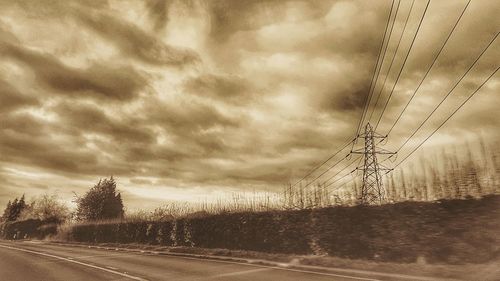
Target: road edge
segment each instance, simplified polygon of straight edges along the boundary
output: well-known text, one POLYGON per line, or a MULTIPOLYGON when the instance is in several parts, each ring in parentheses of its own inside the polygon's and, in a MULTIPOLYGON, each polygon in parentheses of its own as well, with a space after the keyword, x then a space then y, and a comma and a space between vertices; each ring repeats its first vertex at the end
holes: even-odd
POLYGON ((101 246, 82 243, 73 243, 65 241, 43 241, 43 243, 65 246, 89 248, 113 251, 132 252, 147 254, 188 258, 195 259, 200 259, 225 262, 229 262, 257 266, 262 266, 276 268, 276 269, 306 271, 320 273, 345 273, 363 275, 375 277, 384 277, 408 280, 423 281, 461 281, 458 279, 410 275, 404 274, 380 272, 376 271, 371 271, 356 269, 350 269, 334 267, 328 267, 304 265, 289 263, 279 262, 261 259, 253 259, 234 257, 185 253, 139 249, 134 249, 118 247, 101 246))
POLYGON ((140 277, 121 272, 111 269, 91 264, 59 256, 42 252, 10 246, 0 243, 0 247, 12 250, 38 255, 64 261, 67 262, 72 263, 91 268, 107 272, 113 274, 128 278, 129 279, 139 281, 148 281, 148 280, 140 277))

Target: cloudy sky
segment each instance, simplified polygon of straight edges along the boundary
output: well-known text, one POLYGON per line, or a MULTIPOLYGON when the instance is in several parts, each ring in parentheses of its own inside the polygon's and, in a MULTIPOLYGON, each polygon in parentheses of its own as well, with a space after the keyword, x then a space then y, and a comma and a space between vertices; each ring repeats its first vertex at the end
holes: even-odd
MULTIPOLYGON (((369 87, 392 1, 272 1, 268 0, 158 1, 112 1, 0 0, 0 205, 15 196, 56 192, 69 201, 75 193, 81 194, 100 178, 115 175, 128 207, 149 207, 167 200, 199 200, 237 191, 273 191, 302 176, 306 171, 331 154, 354 135, 369 87)), ((473 0, 415 98, 390 136, 386 149, 396 148, 442 98, 500 30, 500 2, 493 0, 473 0)), ((468 1, 434 1, 429 5, 415 42, 378 129, 384 135, 415 89, 468 1)), ((478 134, 489 140, 497 139, 500 79, 497 73, 481 90, 426 146, 441 145, 478 134)), ((380 110, 393 85, 427 2, 403 0, 394 4, 393 12, 398 11, 379 82, 381 86, 407 17, 408 23, 373 119, 377 120, 380 110)), ((415 140, 421 140, 499 66, 500 42, 497 38, 415 140)))

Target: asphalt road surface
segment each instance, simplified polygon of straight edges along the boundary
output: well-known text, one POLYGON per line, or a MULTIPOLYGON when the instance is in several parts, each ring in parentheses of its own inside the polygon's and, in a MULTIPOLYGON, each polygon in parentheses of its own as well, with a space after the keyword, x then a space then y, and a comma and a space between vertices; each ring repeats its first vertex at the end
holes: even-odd
POLYGON ((18 281, 44 280, 42 281, 57 280, 85 281, 94 280, 173 280, 177 281, 206 280, 227 281, 225 280, 272 281, 288 280, 293 281, 311 281, 380 280, 378 278, 341 273, 337 274, 304 271, 237 263, 226 261, 218 261, 185 257, 166 256, 146 253, 135 253, 59 245, 38 242, 16 242, 0 241, 0 280, 18 281))

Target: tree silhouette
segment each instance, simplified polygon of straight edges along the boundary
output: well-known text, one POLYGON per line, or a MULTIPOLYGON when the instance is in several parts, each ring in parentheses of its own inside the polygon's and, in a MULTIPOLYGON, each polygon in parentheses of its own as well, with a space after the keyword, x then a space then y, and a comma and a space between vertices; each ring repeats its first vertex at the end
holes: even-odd
POLYGON ((2 217, 3 222, 4 221, 8 221, 8 217, 9 218, 12 207, 12 204, 10 200, 9 200, 5 209, 4 210, 2 217))
POLYGON ((77 197, 76 202, 77 204, 76 219, 80 221, 92 221, 110 219, 123 218, 124 212, 123 208, 124 208, 120 193, 117 193, 116 187, 116 183, 113 177, 109 179, 99 180, 99 182, 93 187, 82 197, 77 197))
POLYGON ((21 198, 22 199, 15 198, 13 202, 9 201, 4 211, 2 218, 5 221, 16 221, 19 217, 22 211, 26 208, 25 198, 24 194, 21 198))

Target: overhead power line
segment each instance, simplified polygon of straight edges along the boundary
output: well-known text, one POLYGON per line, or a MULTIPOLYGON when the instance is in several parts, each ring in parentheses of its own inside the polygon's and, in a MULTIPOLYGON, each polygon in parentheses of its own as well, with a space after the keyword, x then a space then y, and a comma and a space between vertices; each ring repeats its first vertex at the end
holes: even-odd
MULTIPOLYGON (((356 169, 350 172, 339 179, 325 186, 324 185, 324 190, 325 189, 331 185, 341 180, 347 176, 350 175, 355 171, 357 171, 363 157, 361 156, 357 158, 359 159, 359 160, 356 166, 356 169)), ((335 188, 331 189, 333 190, 331 191, 339 189, 346 185, 346 184, 355 180, 355 177, 352 178, 352 179, 335 188)))
POLYGON ((340 181, 346 177, 350 175, 352 175, 353 171, 350 172, 346 174, 334 181, 329 184, 324 186, 324 188, 326 188, 334 184, 335 183, 340 181))
POLYGON ((291 186, 291 188, 295 186, 304 180, 311 175, 317 170, 320 168, 332 159, 342 151, 346 148, 352 143, 354 142, 354 139, 343 145, 341 149, 336 152, 320 164, 316 166, 312 169, 303 177, 291 186))
MULTIPOLYGON (((357 139, 353 139, 347 143, 339 150, 318 165, 314 167, 304 176, 292 185, 290 187, 294 187, 306 179, 332 159, 357 139)), ((382 49, 389 24, 394 4, 394 0, 393 0, 391 5, 391 9, 389 15, 381 46, 380 48, 382 49)), ((392 32, 392 28, 394 27, 394 23, 397 15, 397 11, 399 8, 400 1, 399 0, 393 24, 391 28, 391 34, 392 32)), ((380 57, 380 50, 377 58, 377 62, 375 68, 374 77, 380 57)), ((388 43, 389 45, 390 35, 384 51, 382 58, 384 57, 387 49, 388 43)), ((319 178, 333 167, 331 167, 313 180, 313 181, 319 178)), ((364 119, 365 112, 363 112, 360 122, 364 119)), ((307 186, 311 184, 310 183, 305 185, 307 186)), ((373 82, 373 76, 372 78, 372 84, 373 82)), ((378 79, 378 73, 377 76, 378 79)), ((371 89, 371 84, 370 87, 371 89)))
POLYGON ((318 179, 324 175, 339 164, 346 159, 349 155, 349 154, 343 158, 338 161, 333 165, 327 168, 327 169, 317 176, 312 180, 303 187, 305 188, 309 186, 313 183, 318 179))
POLYGON ((380 97, 381 96, 386 83, 389 76, 395 59, 399 50, 400 45, 408 23, 411 13, 412 12, 415 0, 413 0, 411 5, 407 16, 405 21, 404 26, 399 38, 394 54, 392 58, 386 75, 385 76, 382 86, 379 91, 373 108, 368 119, 367 118, 368 122, 370 121, 377 106, 379 101, 380 97))
POLYGON ((469 0, 450 32, 442 45, 440 49, 435 56, 433 60, 433 61, 420 81, 418 85, 410 98, 396 119, 393 124, 385 135, 388 136, 392 131, 401 118, 405 111, 416 95, 424 81, 427 77, 431 70, 435 64, 438 58, 442 52, 459 23, 468 7, 471 1, 472 0, 469 0))
MULTIPOLYGON (((356 178, 354 176, 352 179, 347 181, 340 185, 334 188, 333 187, 331 191, 338 190, 340 189, 349 183, 355 181, 356 178)), ((349 175, 348 173, 346 176, 349 175)), ((350 174, 352 174, 351 172, 350 174)))
MULTIPOLYGON (((493 73, 473 92, 469 96, 469 97, 462 102, 459 106, 459 107, 454 110, 432 133, 417 146, 406 156, 399 162, 392 168, 394 168, 398 167, 400 165, 405 161, 417 150, 428 140, 442 127, 469 101, 487 82, 495 75, 500 68, 500 67, 497 67, 493 73)), ((390 172, 389 170, 386 174, 390 172)))
POLYGON ((356 131, 356 135, 358 135, 362 124, 366 114, 366 112, 371 101, 371 98, 381 69, 387 48, 389 44, 392 32, 400 5, 400 0, 398 3, 394 18, 387 42, 384 47, 385 40, 387 33, 391 20, 392 13, 395 1, 392 0, 392 2, 385 29, 380 47, 377 58, 374 71, 369 88, 368 93, 365 98, 364 107, 361 117, 359 121, 358 126, 356 131), (380 61, 380 66, 378 65, 380 61))
MULTIPOLYGON (((335 174, 326 180, 325 180, 323 184, 325 184, 329 181, 334 178, 339 174, 345 170, 353 164, 363 156, 360 156, 357 158, 348 165, 342 169, 340 170, 335 174)), ((334 183, 335 183, 335 181, 330 183, 323 188, 325 188, 329 186, 334 183)))
MULTIPOLYGON (((328 184, 325 183, 338 175, 346 169, 356 162, 356 160, 363 158, 360 155, 359 157, 345 167, 327 180, 323 183, 324 185, 321 189, 321 190, 325 190, 332 185, 337 182, 343 179, 354 172, 356 169, 341 177, 328 184)), ((338 189, 337 187, 336 189, 338 189)))
POLYGON ((379 118, 375 126, 375 131, 376 131, 379 125, 385 111, 392 97, 397 84, 401 76, 403 70, 406 64, 408 58, 410 54, 419 31, 424 19, 430 3, 430 0, 428 0, 424 11, 422 15, 417 28, 410 45, 405 57, 404 60, 394 84, 383 108, 379 118))
POLYGON ((496 39, 498 37, 499 33, 497 33, 494 37, 489 43, 482 51, 480 54, 469 67, 453 86, 444 97, 430 113, 411 135, 407 138, 403 144, 398 148, 396 152, 399 152, 410 140, 423 126, 431 117, 450 95, 463 79, 471 70, 473 68, 483 55, 489 48, 496 39))

